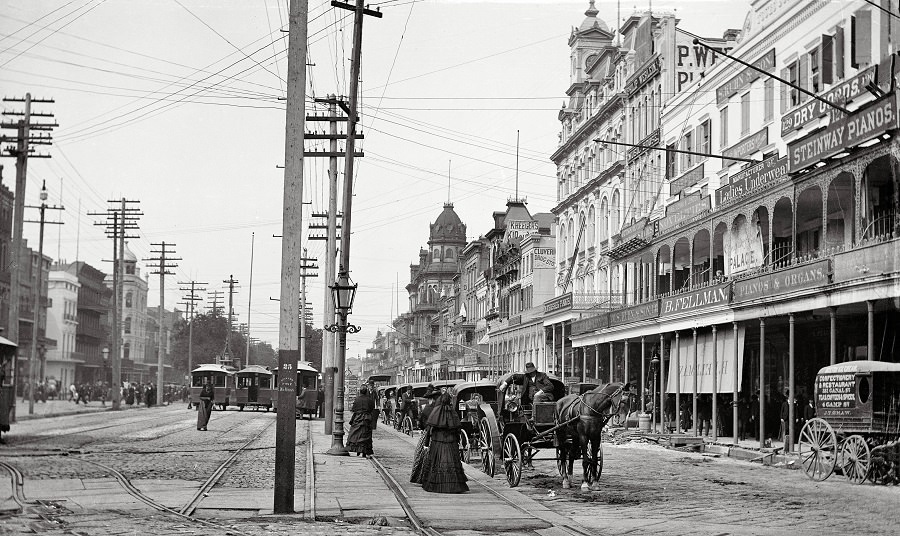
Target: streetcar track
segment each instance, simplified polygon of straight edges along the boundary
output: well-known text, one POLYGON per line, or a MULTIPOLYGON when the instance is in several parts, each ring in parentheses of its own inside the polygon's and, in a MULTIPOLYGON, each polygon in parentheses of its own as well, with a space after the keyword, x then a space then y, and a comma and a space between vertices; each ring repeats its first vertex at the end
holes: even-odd
POLYGON ((24 475, 15 467, 0 460, 0 467, 4 468, 10 475, 12 482, 12 498, 19 506, 20 510, 24 509, 27 505, 35 503, 28 501, 24 493, 24 475))

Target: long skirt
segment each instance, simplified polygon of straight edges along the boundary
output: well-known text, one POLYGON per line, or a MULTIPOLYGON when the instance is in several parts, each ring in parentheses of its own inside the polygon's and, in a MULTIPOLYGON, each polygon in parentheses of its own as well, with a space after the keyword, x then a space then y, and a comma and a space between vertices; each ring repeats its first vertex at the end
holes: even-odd
POLYGON ((433 429, 427 456, 423 468, 422 486, 425 491, 439 493, 461 493, 469 491, 465 474, 460 460, 457 430, 433 429))
POLYGON ((370 421, 371 417, 371 412, 355 412, 351 419, 351 427, 347 439, 347 449, 363 455, 373 455, 372 429, 370 421))
POLYGON ((197 406, 197 429, 201 430, 206 428, 210 418, 210 414, 213 402, 211 399, 204 399, 206 398, 200 400, 200 402, 197 406))
POLYGON ((428 433, 423 433, 417 445, 416 449, 410 478, 410 482, 418 484, 422 484, 424 475, 423 471, 423 467, 428 450, 426 445, 428 438, 428 433))

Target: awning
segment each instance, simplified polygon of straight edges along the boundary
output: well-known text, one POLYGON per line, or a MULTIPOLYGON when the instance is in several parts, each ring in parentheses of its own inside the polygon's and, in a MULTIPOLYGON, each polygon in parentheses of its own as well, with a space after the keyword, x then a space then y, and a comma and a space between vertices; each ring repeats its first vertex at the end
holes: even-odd
POLYGON ((8 346, 17 347, 19 346, 15 343, 1 336, 0 337, 0 346, 8 346))
MULTIPOLYGON (((742 386, 742 378, 745 332, 745 328, 742 324, 738 327, 737 360, 737 371, 734 367, 734 330, 726 329, 719 331, 716 338, 716 355, 718 380, 717 385, 717 392, 732 392, 735 381, 735 371, 737 375, 737 384, 742 386)), ((694 337, 680 337, 678 360, 680 374, 676 374, 674 339, 672 343, 667 372, 667 392, 671 393, 676 391, 676 377, 679 382, 680 393, 693 393, 694 377, 694 337)), ((713 378, 712 371, 713 355, 712 332, 706 331, 697 335, 697 368, 700 372, 698 379, 698 393, 713 393, 713 378)))

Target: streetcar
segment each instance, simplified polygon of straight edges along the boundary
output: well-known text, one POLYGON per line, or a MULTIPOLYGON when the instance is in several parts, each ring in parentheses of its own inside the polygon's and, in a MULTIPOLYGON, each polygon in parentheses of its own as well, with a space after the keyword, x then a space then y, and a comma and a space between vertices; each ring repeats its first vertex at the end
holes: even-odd
POLYGON ((195 406, 200 403, 199 393, 204 383, 212 383, 214 387, 214 408, 217 404, 223 412, 233 399, 234 393, 236 368, 227 365, 215 364, 203 364, 191 371, 190 405, 195 406))
POLYGON ((17 349, 17 345, 4 337, 0 337, 0 438, 2 438, 2 433, 10 431, 11 412, 15 403, 13 391, 16 379, 9 374, 14 369, 15 357, 17 349))
POLYGON ((274 375, 268 368, 257 365, 249 365, 235 373, 236 386, 234 399, 233 403, 242 411, 247 406, 254 407, 254 409, 263 408, 267 411, 273 406, 273 397, 277 396, 273 388, 273 381, 274 375))
MULTIPOLYGON (((296 416, 299 418, 305 415, 314 415, 316 410, 316 404, 319 379, 319 372, 307 361, 298 361, 296 368, 295 398, 296 400, 295 404, 296 416)), ((274 375, 271 401, 273 409, 277 411, 277 404, 278 400, 277 391, 279 370, 276 368, 272 371, 274 375)))

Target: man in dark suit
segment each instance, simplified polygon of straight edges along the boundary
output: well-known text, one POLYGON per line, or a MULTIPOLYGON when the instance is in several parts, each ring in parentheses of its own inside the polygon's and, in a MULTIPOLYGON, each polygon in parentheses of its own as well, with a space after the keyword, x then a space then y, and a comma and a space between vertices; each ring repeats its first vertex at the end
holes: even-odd
MULTIPOLYGON (((522 403, 550 402, 554 401, 554 386, 552 382, 546 374, 538 371, 533 363, 530 362, 525 365, 525 372, 522 382, 523 388, 522 403)), ((506 380, 500 388, 501 392, 505 392, 508 387, 514 380, 515 376, 513 375, 506 380)))

